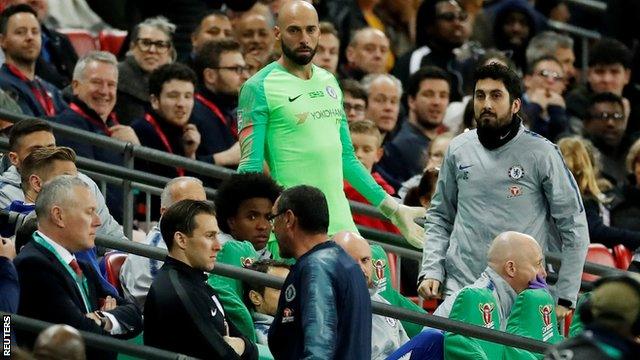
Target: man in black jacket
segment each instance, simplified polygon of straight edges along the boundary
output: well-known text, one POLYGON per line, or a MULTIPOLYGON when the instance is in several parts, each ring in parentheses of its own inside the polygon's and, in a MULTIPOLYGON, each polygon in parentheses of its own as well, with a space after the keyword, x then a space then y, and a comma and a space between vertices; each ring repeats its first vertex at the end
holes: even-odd
MULTIPOLYGON (((69 176, 61 176, 44 185, 36 201, 36 213, 38 221, 38 230, 34 233, 32 241, 26 244, 14 262, 20 279, 20 295, 19 314, 25 316, 49 322, 67 324, 81 330, 103 335, 110 335, 120 338, 131 338, 136 336, 142 328, 142 320, 137 306, 119 297, 111 297, 100 284, 97 273, 90 265, 82 260, 78 261, 72 253, 93 248, 97 228, 100 224, 100 219, 96 213, 96 202, 88 186, 80 178, 69 176)), ((89 349, 87 359, 116 359, 115 353, 89 349)), ((18 339, 30 343, 34 339, 26 334, 21 337, 18 333, 18 339)))
POLYGON ((154 280, 147 297, 144 310, 145 323, 144 336, 144 344, 204 359, 258 359, 258 353, 256 345, 252 343, 237 330, 233 323, 227 321, 224 310, 214 290, 206 282, 207 278, 204 272, 212 270, 221 247, 217 239, 219 231, 213 205, 205 201, 183 200, 170 207, 163 215, 160 229, 169 252, 164 264, 154 280))

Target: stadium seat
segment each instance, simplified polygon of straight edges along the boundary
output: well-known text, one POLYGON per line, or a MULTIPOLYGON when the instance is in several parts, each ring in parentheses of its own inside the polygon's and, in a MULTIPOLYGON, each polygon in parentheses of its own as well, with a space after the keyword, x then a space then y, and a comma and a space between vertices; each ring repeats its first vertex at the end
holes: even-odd
POLYGON ((62 29, 58 31, 66 35, 72 44, 78 56, 81 57, 85 55, 91 51, 99 50, 99 44, 95 36, 91 32, 81 29, 62 29))
POLYGON ((620 244, 613 247, 613 252, 616 264, 616 267, 622 270, 627 270, 632 260, 633 253, 627 248, 624 245, 620 244))
POLYGON ((98 34, 99 45, 101 50, 110 52, 117 56, 127 36, 127 32, 119 30, 103 30, 98 34))
MULTIPOLYGON (((587 251, 586 261, 614 268, 616 267, 616 262, 610 250, 605 246, 601 244, 590 244, 587 251)), ((583 273, 582 280, 590 282, 597 280, 599 276, 583 273)))
POLYGON ((430 299, 426 300, 420 297, 416 296, 408 296, 410 297, 406 297, 417 305, 421 307, 425 310, 430 313, 434 312, 438 306, 438 304, 437 299, 430 299))
POLYGON ((396 264, 397 266, 397 256, 396 254, 391 252, 387 252, 387 256, 389 268, 391 276, 391 284, 393 288, 397 290, 399 289, 398 280, 398 270, 396 264))
POLYGON ((121 293, 121 286, 119 278, 120 271, 123 264, 127 257, 127 254, 116 251, 105 253, 104 260, 106 273, 106 277, 107 281, 111 284, 121 293))

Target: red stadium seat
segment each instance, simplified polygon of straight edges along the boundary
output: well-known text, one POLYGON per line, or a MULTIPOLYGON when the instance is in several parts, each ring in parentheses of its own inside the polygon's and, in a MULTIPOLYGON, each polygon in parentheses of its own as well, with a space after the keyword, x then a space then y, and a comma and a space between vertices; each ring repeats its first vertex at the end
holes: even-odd
MULTIPOLYGON (((616 262, 613 256, 608 248, 601 244, 590 244, 587 251, 586 261, 614 268, 616 267, 616 262)), ((599 276, 583 273, 582 280, 590 282, 597 280, 599 276)))
POLYGON ((121 291, 121 286, 119 278, 120 271, 123 264, 127 257, 127 254, 115 251, 104 254, 105 269, 107 277, 107 281, 115 287, 119 291, 121 291))
POLYGON ((627 270, 632 260, 633 253, 627 248, 621 244, 613 247, 613 252, 616 264, 616 267, 622 270, 627 270))
POLYGON ((78 56, 81 57, 94 50, 99 50, 99 44, 95 36, 91 32, 81 29, 62 29, 58 31, 66 35, 72 44, 78 56))
POLYGON ((115 30, 104 30, 99 33, 98 37, 100 49, 104 51, 108 51, 117 56, 120 50, 123 45, 127 35, 127 31, 115 30))

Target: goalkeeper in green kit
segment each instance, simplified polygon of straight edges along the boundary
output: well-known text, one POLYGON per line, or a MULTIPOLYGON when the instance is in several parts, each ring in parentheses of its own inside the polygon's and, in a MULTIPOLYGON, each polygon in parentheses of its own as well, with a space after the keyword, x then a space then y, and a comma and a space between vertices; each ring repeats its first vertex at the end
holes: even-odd
POLYGON ((285 187, 306 184, 322 189, 327 199, 330 215, 329 235, 342 230, 356 230, 347 200, 343 191, 343 178, 347 181, 396 225, 410 244, 418 248, 423 248, 423 230, 414 222, 414 218, 426 215, 424 209, 401 205, 381 188, 356 158, 350 138, 346 116, 343 109, 342 93, 334 76, 323 69, 312 64, 320 33, 317 14, 313 6, 303 1, 290 1, 281 8, 275 30, 276 40, 280 42, 283 55, 276 61, 266 66, 247 81, 240 91, 238 111, 238 125, 242 156, 238 171, 243 172, 262 172, 265 159, 273 179, 285 187))

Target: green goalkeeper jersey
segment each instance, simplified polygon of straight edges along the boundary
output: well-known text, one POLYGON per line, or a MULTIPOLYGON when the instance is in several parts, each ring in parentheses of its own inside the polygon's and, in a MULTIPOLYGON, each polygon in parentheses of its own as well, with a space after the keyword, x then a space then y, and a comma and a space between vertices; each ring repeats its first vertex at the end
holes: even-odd
POLYGON ((379 205, 386 195, 385 191, 376 183, 355 156, 343 107, 342 93, 334 76, 323 69, 313 65, 311 79, 305 80, 290 73, 279 62, 273 62, 251 77, 243 86, 240 92, 238 112, 238 126, 242 156, 238 172, 262 172, 265 159, 272 177, 285 188, 302 184, 314 186, 322 190, 327 199, 330 217, 329 235, 344 230, 356 230, 343 188, 344 178, 374 206, 379 205))

